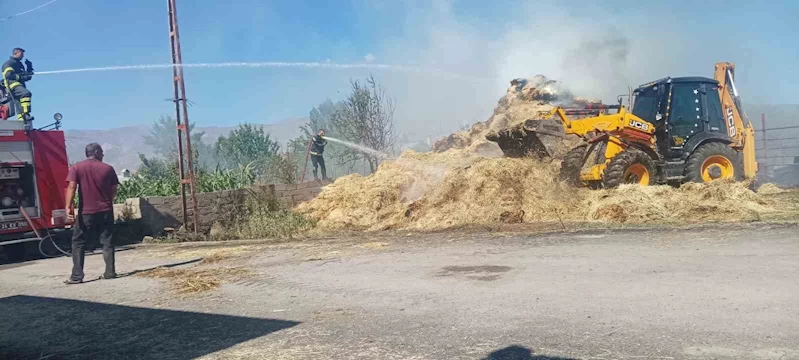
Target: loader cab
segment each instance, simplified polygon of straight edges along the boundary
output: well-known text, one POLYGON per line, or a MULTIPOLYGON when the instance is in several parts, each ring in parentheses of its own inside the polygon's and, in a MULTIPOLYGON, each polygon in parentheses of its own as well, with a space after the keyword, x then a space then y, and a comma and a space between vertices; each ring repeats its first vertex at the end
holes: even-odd
POLYGON ((656 125, 655 135, 657 140, 658 151, 666 161, 673 161, 684 160, 696 145, 709 138, 720 138, 727 139, 726 131, 718 89, 719 84, 716 80, 703 77, 682 77, 680 78, 666 78, 643 85, 633 92, 633 114, 656 125))

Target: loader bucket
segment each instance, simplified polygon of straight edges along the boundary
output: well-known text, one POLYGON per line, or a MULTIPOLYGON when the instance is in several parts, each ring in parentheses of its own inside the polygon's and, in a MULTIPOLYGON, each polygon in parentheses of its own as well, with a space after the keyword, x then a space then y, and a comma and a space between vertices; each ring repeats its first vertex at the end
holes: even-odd
POLYGON ((560 120, 536 120, 530 119, 521 124, 494 132, 487 134, 485 139, 497 143, 503 152, 505 156, 514 158, 523 157, 534 157, 540 159, 554 159, 562 157, 566 150, 564 140, 566 134, 560 120))

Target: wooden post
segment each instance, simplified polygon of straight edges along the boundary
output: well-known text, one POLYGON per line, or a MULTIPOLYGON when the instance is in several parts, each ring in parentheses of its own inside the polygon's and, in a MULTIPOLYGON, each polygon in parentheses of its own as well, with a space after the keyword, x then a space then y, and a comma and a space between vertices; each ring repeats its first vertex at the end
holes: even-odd
POLYGON ((193 163, 193 154, 191 145, 189 116, 188 118, 187 100, 183 73, 178 24, 175 0, 167 0, 169 20, 169 32, 173 73, 174 103, 175 102, 178 155, 178 163, 180 178, 183 219, 183 224, 188 230, 188 210, 186 192, 187 184, 190 194, 193 224, 193 230, 196 234, 198 230, 199 214, 195 186, 195 175, 193 163), (185 137, 185 145, 186 155, 183 148, 185 137), (183 166, 185 161, 187 166, 183 166))
POLYGON ((304 178, 306 174, 308 160, 309 158, 311 145, 313 140, 313 137, 309 142, 307 146, 306 152, 306 156, 305 160, 302 174, 301 178, 300 183, 303 183, 304 182, 304 178))
POLYGON ((763 154, 764 152, 763 161, 763 170, 765 174, 765 181, 767 182, 769 181, 768 164, 769 160, 768 159, 768 150, 767 139, 766 124, 766 120, 765 113, 761 113, 761 125, 763 132, 763 154))

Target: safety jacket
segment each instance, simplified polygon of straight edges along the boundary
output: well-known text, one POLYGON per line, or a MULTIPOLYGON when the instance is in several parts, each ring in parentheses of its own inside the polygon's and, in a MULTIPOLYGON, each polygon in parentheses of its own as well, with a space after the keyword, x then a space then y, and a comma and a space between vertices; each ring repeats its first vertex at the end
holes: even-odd
POLYGON ((312 143, 310 151, 311 156, 312 155, 320 156, 323 154, 325 145, 327 144, 327 141, 322 138, 321 136, 317 135, 312 138, 312 143))
POLYGON ((2 65, 2 72, 4 83, 3 85, 9 89, 12 89, 18 86, 22 85, 24 86, 27 79, 27 74, 23 64, 18 60, 12 57, 2 65))

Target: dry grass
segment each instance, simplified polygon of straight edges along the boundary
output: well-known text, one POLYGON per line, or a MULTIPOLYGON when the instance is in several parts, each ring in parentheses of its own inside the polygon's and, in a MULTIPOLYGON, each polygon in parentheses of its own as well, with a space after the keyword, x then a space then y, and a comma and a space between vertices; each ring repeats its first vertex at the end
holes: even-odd
POLYGON ((586 203, 589 205, 589 219, 612 222, 627 223, 668 222, 687 222, 691 223, 713 221, 757 221, 770 214, 780 212, 778 204, 763 197, 747 188, 747 184, 742 182, 736 183, 719 181, 706 184, 689 183, 677 188, 665 185, 645 187, 626 185, 614 190, 590 192, 586 203))
POLYGON ((252 276, 253 272, 250 270, 238 267, 218 267, 202 269, 191 268, 187 269, 174 269, 162 267, 136 274, 139 276, 149 278, 167 279, 175 292, 181 294, 192 294, 210 291, 217 288, 226 282, 234 282, 252 276))
POLYGON ((365 243, 356 245, 356 247, 373 250, 380 249, 385 247, 388 246, 388 243, 382 242, 367 242, 369 243, 365 243))
POLYGON ((160 254, 165 253, 166 256, 178 259, 193 259, 202 258, 202 263, 207 264, 216 263, 231 259, 240 259, 248 256, 262 247, 251 245, 243 245, 241 246, 230 246, 220 247, 216 246, 184 248, 179 246, 162 249, 156 248, 154 251, 160 254))
POLYGON ((777 185, 771 183, 768 183, 761 185, 757 190, 758 193, 762 195, 767 195, 780 194, 786 192, 787 190, 782 189, 777 186, 777 185))
POLYGON ((442 153, 419 154, 408 150, 396 161, 383 163, 377 172, 367 177, 356 175, 345 177, 326 187, 316 199, 298 206, 297 211, 316 220, 322 229, 376 230, 395 229, 431 231, 466 226, 487 226, 510 222, 534 223, 582 222, 633 224, 662 223, 695 223, 713 221, 758 221, 773 217, 789 217, 797 214, 796 206, 769 186, 761 187, 763 194, 750 190, 745 183, 716 182, 705 184, 686 184, 678 188, 664 185, 645 187, 627 185, 614 190, 592 190, 569 187, 557 181, 558 162, 544 163, 528 159, 492 158, 477 155, 464 150, 452 150, 442 153))

